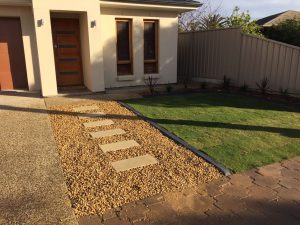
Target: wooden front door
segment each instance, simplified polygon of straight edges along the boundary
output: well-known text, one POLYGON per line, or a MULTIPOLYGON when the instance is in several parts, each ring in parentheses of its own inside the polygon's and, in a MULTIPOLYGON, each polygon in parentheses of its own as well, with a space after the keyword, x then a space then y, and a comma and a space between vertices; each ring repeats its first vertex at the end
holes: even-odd
POLYGON ((81 52, 79 20, 77 19, 58 19, 54 18, 56 19, 52 19, 52 32, 53 38, 56 72, 57 82, 58 86, 74 86, 83 84, 81 52))
POLYGON ((16 18, 0 18, 0 90, 24 89, 28 89, 27 75, 26 70, 24 50, 23 43, 21 27, 20 19, 16 18))

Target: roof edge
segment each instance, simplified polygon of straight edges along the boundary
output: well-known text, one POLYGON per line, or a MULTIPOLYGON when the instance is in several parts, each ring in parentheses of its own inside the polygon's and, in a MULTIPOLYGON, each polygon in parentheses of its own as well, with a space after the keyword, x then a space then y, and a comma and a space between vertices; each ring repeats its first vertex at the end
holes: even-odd
POLYGON ((172 0, 149 0, 145 1, 141 0, 100 0, 103 2, 107 2, 124 3, 140 4, 149 5, 163 5, 176 6, 189 7, 197 8, 203 5, 203 4, 197 1, 188 1, 182 0, 178 1, 172 0))

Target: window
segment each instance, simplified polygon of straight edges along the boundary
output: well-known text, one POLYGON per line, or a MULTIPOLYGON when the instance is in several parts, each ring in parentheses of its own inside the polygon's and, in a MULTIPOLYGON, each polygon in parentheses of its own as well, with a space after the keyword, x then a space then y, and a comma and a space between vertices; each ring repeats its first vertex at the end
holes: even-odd
POLYGON ((117 74, 120 75, 130 75, 133 73, 132 68, 132 39, 131 35, 132 27, 132 21, 129 19, 116 19, 117 39, 117 74))
POLYGON ((158 21, 156 20, 144 20, 144 74, 158 73, 158 21))

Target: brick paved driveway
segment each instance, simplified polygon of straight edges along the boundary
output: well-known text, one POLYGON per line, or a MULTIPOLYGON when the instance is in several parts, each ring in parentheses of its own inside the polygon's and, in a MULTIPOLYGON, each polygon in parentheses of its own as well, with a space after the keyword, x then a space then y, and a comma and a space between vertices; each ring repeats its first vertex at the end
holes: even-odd
POLYGON ((203 224, 208 225, 213 224, 232 225, 236 224, 241 225, 256 225, 261 224, 265 225, 284 224, 293 225, 300 224, 300 156, 293 159, 270 165, 243 173, 220 179, 213 182, 194 189, 160 195, 136 202, 128 204, 118 209, 112 210, 101 216, 92 216, 79 218, 79 225, 127 225, 134 224, 138 225, 147 224, 155 224, 160 225, 169 224, 184 225, 203 224))

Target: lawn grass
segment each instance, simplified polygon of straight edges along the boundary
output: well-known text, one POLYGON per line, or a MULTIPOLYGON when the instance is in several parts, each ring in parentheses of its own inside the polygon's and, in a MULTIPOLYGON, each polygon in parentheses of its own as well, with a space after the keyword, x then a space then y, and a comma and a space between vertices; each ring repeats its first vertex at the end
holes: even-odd
POLYGON ((244 96, 235 94, 219 93, 198 93, 195 94, 168 96, 139 99, 140 100, 126 100, 127 103, 145 115, 197 148, 201 150, 225 165, 227 167, 236 172, 244 171, 249 169, 289 158, 295 156, 300 155, 300 109, 298 108, 257 98, 244 96))

